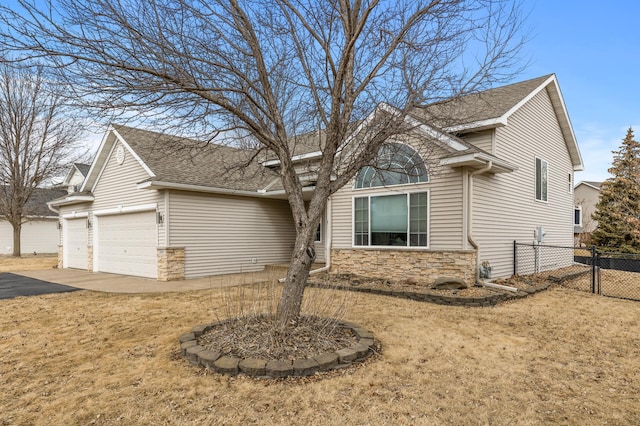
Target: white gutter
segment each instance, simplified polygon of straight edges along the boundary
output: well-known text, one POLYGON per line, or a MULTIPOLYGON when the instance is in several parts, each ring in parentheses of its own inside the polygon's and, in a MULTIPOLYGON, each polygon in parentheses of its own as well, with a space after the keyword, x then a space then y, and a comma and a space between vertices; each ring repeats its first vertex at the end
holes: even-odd
POLYGON ((492 128, 503 127, 507 125, 506 113, 505 116, 489 119, 463 124, 447 127, 443 129, 449 133, 455 133, 463 131, 472 130, 483 130, 492 128))
POLYGON ((59 209, 57 210, 50 204, 48 203, 50 202, 47 202, 47 206, 49 210, 57 214, 58 215, 60 214, 59 209))
POLYGON ((94 201, 95 197, 91 196, 78 196, 72 195, 60 200, 54 200, 47 203, 48 207, 50 205, 60 206, 79 203, 86 202, 90 202, 94 201))
POLYGON ((506 170, 494 170, 494 173, 499 173, 503 171, 510 172, 518 170, 518 167, 504 160, 497 159, 493 156, 481 153, 470 153, 465 155, 446 158, 440 160, 440 165, 444 165, 454 167, 459 164, 472 161, 483 161, 492 163, 493 168, 500 168, 506 170))
MULTIPOLYGON (((296 162, 307 159, 311 159, 318 158, 322 157, 322 151, 314 151, 304 154, 300 154, 292 156, 291 159, 292 162, 296 162)), ((261 163, 265 167, 281 165, 281 161, 278 159, 274 159, 272 160, 268 160, 261 163)))
MULTIPOLYGON (((144 182, 137 184, 137 189, 170 189, 219 194, 268 198, 280 195, 286 195, 285 190, 269 191, 260 190, 252 191, 231 189, 212 187, 201 185, 187 184, 159 181, 144 181, 144 182)), ((311 186, 302 188, 303 193, 312 191, 316 188, 311 186)))
POLYGON ((472 215, 473 209, 473 188, 474 176, 489 171, 493 166, 492 161, 488 161, 487 165, 483 168, 473 171, 468 175, 467 214, 467 240, 476 251, 476 283, 485 285, 484 283, 480 278, 479 268, 480 256, 480 251, 478 243, 474 240, 473 235, 472 215))

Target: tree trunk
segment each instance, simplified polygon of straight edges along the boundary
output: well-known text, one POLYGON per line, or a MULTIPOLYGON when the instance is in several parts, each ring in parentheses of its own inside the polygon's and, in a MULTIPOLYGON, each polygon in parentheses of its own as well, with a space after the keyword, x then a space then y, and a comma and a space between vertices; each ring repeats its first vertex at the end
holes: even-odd
POLYGON ((15 257, 20 257, 21 255, 21 223, 17 224, 13 224, 13 250, 12 255, 15 257))
POLYGON ((277 321, 280 328, 282 329, 296 324, 300 314, 304 292, 311 267, 315 259, 315 252, 313 246, 309 244, 311 238, 309 228, 303 232, 299 232, 297 236, 282 295, 279 301, 277 313, 277 321))

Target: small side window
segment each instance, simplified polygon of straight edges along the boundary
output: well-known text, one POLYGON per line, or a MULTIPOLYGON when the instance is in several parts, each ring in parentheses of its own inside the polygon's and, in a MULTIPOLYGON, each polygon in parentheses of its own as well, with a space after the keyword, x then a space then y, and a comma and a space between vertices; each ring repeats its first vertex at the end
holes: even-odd
POLYGON ((539 201, 548 201, 548 162, 539 158, 536 158, 536 169, 535 192, 535 199, 539 201))

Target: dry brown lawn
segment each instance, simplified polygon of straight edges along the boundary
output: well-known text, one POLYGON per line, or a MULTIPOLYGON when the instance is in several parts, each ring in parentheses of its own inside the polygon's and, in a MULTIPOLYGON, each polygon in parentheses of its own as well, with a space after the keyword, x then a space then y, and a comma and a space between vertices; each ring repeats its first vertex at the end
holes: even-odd
POLYGON ((21 257, 15 257, 3 255, 0 255, 0 273, 5 272, 49 269, 57 265, 57 255, 45 254, 43 255, 24 255, 21 257))
MULTIPOLYGON (((606 296, 630 299, 640 301, 640 273, 636 273, 632 272, 600 268, 600 284, 601 294, 606 296)), ((563 284, 566 287, 588 292, 590 292, 592 283, 591 273, 587 273, 570 280, 563 284)), ((583 268, 588 270, 588 267, 580 267, 583 268)))
MULTIPOLYGON (((218 290, 148 295, 119 295, 85 291, 0 301, 0 425, 31 425, 146 424, 150 425, 263 424, 374 425, 503 424, 526 425, 551 424, 640 424, 640 303, 601 297, 557 287, 528 298, 490 308, 451 307, 352 292, 354 300, 346 319, 370 329, 384 346, 381 354, 364 365, 314 379, 259 380, 240 376, 233 378, 216 375, 191 366, 177 354, 177 337, 195 325, 213 321, 223 298, 218 290)), ((309 289, 307 297, 339 293, 333 290, 309 289)))

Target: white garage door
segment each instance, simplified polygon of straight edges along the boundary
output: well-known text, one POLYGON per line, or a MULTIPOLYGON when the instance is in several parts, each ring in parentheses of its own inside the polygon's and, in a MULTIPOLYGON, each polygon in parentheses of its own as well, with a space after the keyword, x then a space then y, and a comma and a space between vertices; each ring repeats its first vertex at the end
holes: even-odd
POLYGON ((156 216, 155 211, 146 212, 101 216, 97 220, 98 225, 97 234, 97 259, 97 271, 153 278, 157 278, 157 256, 156 243, 157 239, 156 216))
POLYGON ((87 249, 88 241, 87 218, 79 218, 77 219, 69 219, 64 222, 65 229, 63 247, 64 253, 66 257, 63 262, 65 268, 76 268, 88 270, 88 251, 87 249))

